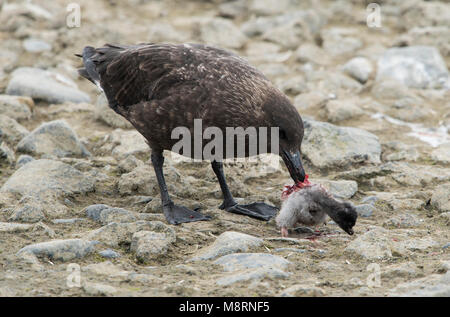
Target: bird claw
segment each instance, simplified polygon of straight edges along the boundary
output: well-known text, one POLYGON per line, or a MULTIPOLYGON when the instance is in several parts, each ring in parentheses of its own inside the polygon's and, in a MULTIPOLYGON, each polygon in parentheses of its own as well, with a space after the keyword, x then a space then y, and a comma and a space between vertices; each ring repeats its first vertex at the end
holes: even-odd
POLYGON ((252 204, 242 205, 236 204, 230 207, 226 208, 226 211, 237 214, 244 215, 261 220, 267 221, 274 217, 278 213, 278 208, 266 204, 261 202, 251 203, 252 204))
POLYGON ((171 224, 175 225, 183 223, 193 222, 200 221, 206 221, 212 218, 204 215, 197 211, 186 208, 187 207, 171 204, 163 207, 163 211, 167 221, 171 224))

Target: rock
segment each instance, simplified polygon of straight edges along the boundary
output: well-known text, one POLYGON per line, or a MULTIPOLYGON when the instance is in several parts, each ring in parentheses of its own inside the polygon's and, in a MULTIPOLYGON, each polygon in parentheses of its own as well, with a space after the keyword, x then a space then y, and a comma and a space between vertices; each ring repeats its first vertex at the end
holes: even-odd
POLYGON ((247 41, 246 37, 234 23, 226 19, 220 18, 211 18, 206 21, 199 26, 200 38, 203 42, 211 45, 215 45, 219 47, 223 47, 227 48, 238 49, 242 47, 245 43, 247 41))
POLYGON ((110 258, 112 259, 121 257, 119 253, 115 251, 110 249, 106 249, 99 252, 99 255, 105 258, 110 258))
POLYGON ((249 7, 249 11, 258 15, 266 15, 271 16, 284 13, 296 8, 295 1, 289 0, 251 0, 249 7))
POLYGON ((304 120, 305 132, 302 148, 305 157, 315 166, 321 168, 346 167, 356 163, 380 163, 381 148, 378 137, 364 130, 350 127, 339 127, 328 123, 309 120, 304 120))
POLYGON ((111 296, 117 293, 117 289, 114 287, 109 285, 97 283, 85 283, 87 284, 83 285, 83 289, 88 295, 95 296, 111 296))
POLYGON ((100 121, 114 128, 132 129, 132 124, 109 107, 108 102, 104 94, 98 95, 97 102, 96 101, 94 116, 95 114, 95 119, 100 121))
POLYGON ((42 40, 34 38, 28 38, 23 41, 23 45, 24 49, 28 52, 35 53, 39 53, 52 50, 52 45, 42 40))
POLYGON ((445 273, 450 271, 450 260, 444 260, 440 262, 438 270, 441 273, 445 273))
POLYGON ((369 204, 361 204, 363 205, 359 205, 355 206, 356 211, 360 217, 370 217, 376 209, 373 205, 369 204))
POLYGON ((445 26, 448 28, 450 25, 450 16, 448 8, 448 3, 432 2, 419 2, 407 7, 402 16, 402 20, 398 22, 402 28, 409 29, 420 26, 445 26))
POLYGON ((358 185, 356 181, 341 180, 337 181, 329 180, 325 179, 321 179, 316 181, 325 187, 334 197, 341 199, 348 199, 354 196, 358 189, 358 185))
POLYGON ((235 283, 240 282, 245 282, 255 280, 260 280, 264 278, 270 278, 274 279, 283 278, 289 278, 290 274, 278 269, 260 268, 255 270, 249 271, 244 271, 226 276, 218 279, 216 282, 217 285, 222 286, 228 286, 235 283))
POLYGON ((118 166, 119 172, 124 173, 129 173, 132 171, 137 167, 144 164, 141 160, 137 159, 136 157, 132 155, 128 155, 128 156, 120 161, 119 160, 118 166))
POLYGON ((28 155, 24 154, 20 155, 16 162, 16 167, 19 168, 28 163, 35 160, 34 158, 28 155))
POLYGON ((375 82, 371 91, 373 96, 378 99, 382 100, 386 100, 386 99, 390 100, 394 99, 395 100, 406 98, 415 98, 408 89, 406 85, 401 82, 391 79, 387 78, 382 81, 375 82))
POLYGON ((390 245, 390 240, 387 235, 387 230, 380 228, 376 228, 378 229, 373 229, 359 236, 351 242, 348 245, 344 250, 347 254, 359 256, 365 259, 370 260, 379 260, 392 257, 392 253, 390 245))
POLYGON ((45 197, 51 194, 56 196, 82 194, 92 191, 94 188, 92 180, 88 179, 84 174, 67 164, 57 161, 45 159, 40 159, 28 163, 16 171, 1 187, 0 192, 9 192, 19 194, 23 196, 28 195, 35 196, 41 194, 45 197))
POLYGON ((14 165, 15 161, 15 155, 14 153, 8 146, 5 142, 1 142, 0 147, 0 162, 1 160, 5 160, 7 161, 9 165, 14 165))
POLYGON ((312 43, 307 42, 300 45, 296 51, 295 55, 298 61, 304 63, 312 63, 323 66, 331 65, 331 61, 328 55, 324 50, 312 43))
MULTIPOLYGON (((158 186, 155 174, 151 166, 141 164, 135 168, 135 169, 128 173, 123 174, 120 178, 117 185, 119 193, 123 195, 137 194, 150 195, 155 195, 158 191, 158 186)), ((167 181, 169 184, 171 182, 167 181)))
POLYGON ((143 154, 149 153, 149 147, 144 137, 138 132, 134 130, 126 131, 119 129, 115 129, 108 137, 108 147, 103 146, 106 152, 111 153, 111 149, 114 157, 120 160, 130 155, 134 155, 143 154))
POLYGON ((312 109, 317 109, 321 108, 326 104, 328 99, 326 95, 322 93, 318 92, 310 91, 312 92, 304 93, 299 95, 294 98, 294 105, 299 112, 303 110, 312 109))
POLYGON ((355 57, 348 61, 343 67, 343 71, 345 72, 352 77, 362 83, 366 83, 373 71, 373 67, 371 63, 367 58, 363 57, 355 57))
MULTIPOLYGON (((13 210, 12 214, 9 218, 10 221, 17 221, 33 223, 38 222, 46 218, 46 209, 50 206, 38 198, 31 196, 24 196, 18 203, 13 210)), ((63 214, 66 210, 64 209, 55 211, 52 207, 52 213, 63 214)))
MULTIPOLYGON (((286 36, 286 34, 282 34, 282 37, 288 37, 290 43, 293 43, 292 39, 298 38, 307 34, 310 36, 318 34, 322 26, 325 24, 324 17, 319 15, 316 10, 296 10, 281 15, 262 17, 253 18, 242 24, 241 28, 246 35, 252 37, 271 33, 270 38, 276 41, 275 34, 280 34, 282 29, 294 32, 293 36, 286 36), (306 33, 304 35, 300 34, 301 30, 306 33), (283 27, 287 25, 287 29, 283 27)), ((277 39, 280 41, 286 41, 282 39, 277 39)))
POLYGON ((376 81, 382 81, 386 79, 393 79, 398 81, 409 87, 416 88, 431 88, 450 87, 449 74, 446 65, 439 52, 435 47, 421 46, 411 46, 413 47, 389 48, 378 61, 376 81))
POLYGON ((70 101, 75 103, 88 102, 90 101, 90 97, 86 94, 78 89, 73 81, 57 73, 36 68, 22 67, 15 70, 11 75, 11 79, 7 87, 6 94, 13 95, 28 96, 36 100, 44 100, 50 103, 62 103, 66 101, 70 101))
POLYGON ((15 144, 25 137, 29 132, 26 128, 21 125, 15 120, 5 115, 0 114, 0 139, 6 141, 10 143, 15 144))
POLYGON ((109 277, 126 277, 129 273, 128 271, 124 271, 118 266, 114 264, 110 261, 103 261, 105 262, 96 263, 87 265, 82 268, 82 271, 98 275, 109 277))
POLYGON ((67 240, 56 240, 45 242, 33 244, 27 246, 23 248, 18 251, 17 256, 21 257, 20 256, 25 253, 30 253, 34 255, 39 258, 47 258, 51 260, 57 260, 65 262, 75 259, 79 259, 83 258, 88 255, 93 253, 95 249, 96 241, 91 241, 79 239, 69 239, 67 240))
POLYGON ((182 43, 186 42, 190 37, 185 33, 175 29, 171 24, 167 23, 161 23, 155 22, 157 23, 151 23, 148 37, 151 43, 165 42, 172 43, 182 43))
POLYGON ((260 246, 263 242, 263 240, 259 238, 239 232, 228 231, 223 233, 215 240, 213 244, 200 250, 194 256, 190 261, 195 261, 208 260, 232 253, 241 252, 245 252, 252 248, 260 246))
POLYGON ((327 121, 334 123, 354 118, 361 116, 364 112, 356 105, 349 101, 337 100, 331 100, 327 102, 324 110, 327 121))
POLYGON ((85 208, 86 215, 90 218, 105 225, 112 222, 133 222, 137 221, 136 217, 129 211, 121 208, 117 208, 111 207, 107 205, 101 204, 95 204, 97 205, 92 205, 85 208))
POLYGON ((134 233, 141 231, 161 231, 161 228, 165 228, 163 223, 159 221, 137 221, 130 223, 117 223, 113 222, 106 225, 100 228, 91 231, 86 234, 85 238, 91 240, 97 240, 109 246, 114 248, 119 246, 119 244, 131 244, 132 238, 134 233))
POLYGON ((34 107, 34 103, 32 99, 28 97, 14 96, 4 95, 0 95, 0 114, 5 115, 13 119, 17 120, 30 119, 32 114, 30 110, 34 107))
POLYGON ((384 269, 381 275, 382 279, 391 279, 399 277, 404 278, 414 278, 418 276, 418 269, 416 263, 411 261, 411 262, 404 263, 400 264, 392 265, 384 269))
POLYGON ((173 229, 165 225, 161 222, 154 222, 159 224, 154 229, 158 231, 141 231, 134 233, 132 239, 130 249, 131 251, 135 252, 137 260, 141 262, 145 262, 156 258, 167 253, 170 245, 175 242, 176 238, 175 233, 173 229))
POLYGON ((432 206, 436 208, 439 212, 449 212, 450 210, 450 184, 443 184, 436 187, 431 198, 431 202, 432 206))
POLYGON ((58 157, 75 156, 89 156, 90 154, 80 141, 71 127, 64 120, 56 120, 48 122, 42 124, 21 140, 17 146, 17 150, 24 153, 37 154, 43 155, 44 154, 54 155, 58 157))
POLYGON ((299 297, 303 296, 308 297, 315 297, 324 296, 326 295, 325 291, 318 287, 316 287, 308 285, 300 284, 296 284, 282 291, 278 294, 278 296, 285 297, 299 297))
POLYGON ((66 219, 54 219, 53 218, 52 223, 57 224, 72 224, 85 222, 87 220, 84 218, 68 218, 66 219))
POLYGON ((237 254, 229 254, 221 257, 214 261, 214 264, 218 264, 222 266, 226 272, 231 272, 248 269, 271 268, 276 268, 282 270, 287 268, 290 262, 279 256, 274 255, 270 254, 260 253, 239 253, 237 254))
POLYGON ((450 37, 450 28, 440 25, 435 26, 419 27, 414 27, 408 30, 408 33, 405 35, 403 34, 397 39, 396 43, 406 44, 409 46, 421 45, 430 46, 434 46, 438 48, 441 54, 445 57, 450 56, 450 43, 446 39, 450 37))
POLYGON ((399 241, 396 246, 396 250, 403 250, 403 249, 411 251, 421 251, 425 250, 429 248, 435 247, 439 245, 439 243, 435 241, 430 237, 426 237, 424 238, 410 239, 402 241, 399 241))
POLYGON ((388 296, 416 297, 450 297, 450 272, 445 273, 444 275, 434 274, 430 275, 426 277, 409 282, 403 283, 398 285, 392 289, 388 292, 388 296))
POLYGON ((450 141, 449 143, 445 143, 440 145, 435 149, 431 152, 431 159, 438 162, 445 164, 450 164, 450 154, 449 156, 450 150, 450 141))
POLYGON ((321 36, 323 40, 323 44, 322 46, 325 52, 333 57, 341 57, 350 56, 354 54, 357 50, 363 47, 363 42, 357 37, 358 33, 357 29, 349 28, 343 28, 336 27, 332 28, 326 29, 321 32, 321 36))
POLYGON ((0 222, 0 232, 6 232, 11 233, 22 232, 27 231, 32 229, 33 225, 29 224, 14 223, 8 222, 0 222))
POLYGON ((404 213, 392 217, 383 222, 383 226, 387 228, 413 228, 418 226, 424 221, 416 216, 410 213, 404 213))
POLYGON ((295 95, 309 91, 308 90, 305 80, 302 76, 295 76, 288 79, 280 79, 276 81, 277 87, 286 94, 291 94, 295 95))

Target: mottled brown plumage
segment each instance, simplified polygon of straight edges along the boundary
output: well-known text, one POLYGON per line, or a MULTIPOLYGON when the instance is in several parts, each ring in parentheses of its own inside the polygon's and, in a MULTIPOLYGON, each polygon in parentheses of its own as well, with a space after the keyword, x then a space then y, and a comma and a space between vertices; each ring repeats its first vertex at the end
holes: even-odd
MULTIPOLYGON (((80 69, 80 74, 100 86, 106 94, 110 107, 130 121, 137 130, 147 139, 152 151, 152 158, 157 176, 163 150, 170 150, 178 140, 171 138, 172 129, 181 126, 189 128, 193 137, 194 119, 202 119, 203 130, 209 127, 217 127, 225 132, 225 127, 280 127, 280 136, 279 151, 295 181, 303 180, 304 172, 301 164, 299 151, 303 136, 303 125, 301 117, 286 97, 259 71, 237 55, 222 49, 200 44, 143 44, 131 46, 107 44, 101 48, 86 47, 82 53, 84 68, 80 69)), ((232 212, 241 213, 264 219, 272 217, 276 211, 248 205, 243 209, 235 203, 226 185, 220 162, 213 162, 213 169, 219 179, 225 200, 222 207, 232 212)), ((164 180, 162 176, 158 178, 162 194, 163 204, 174 206, 167 194, 164 180)), ((165 210, 166 218, 173 223, 188 221, 172 221, 167 215, 173 211, 165 210)), ((269 137, 267 149, 271 149, 271 141, 269 137)), ((197 215, 190 219, 198 220, 197 215)))

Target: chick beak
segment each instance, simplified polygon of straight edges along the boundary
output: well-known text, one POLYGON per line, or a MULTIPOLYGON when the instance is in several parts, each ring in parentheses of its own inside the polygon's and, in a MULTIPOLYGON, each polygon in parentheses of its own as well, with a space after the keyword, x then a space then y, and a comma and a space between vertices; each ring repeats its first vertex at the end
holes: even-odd
POLYGON ((295 183, 302 182, 304 181, 305 177, 305 173, 304 169, 302 165, 300 153, 301 152, 297 151, 293 153, 289 151, 283 150, 281 154, 281 156, 289 172, 291 177, 294 181, 295 183))
POLYGON ((351 229, 344 230, 350 235, 353 235, 354 233, 353 229, 349 228, 351 229))

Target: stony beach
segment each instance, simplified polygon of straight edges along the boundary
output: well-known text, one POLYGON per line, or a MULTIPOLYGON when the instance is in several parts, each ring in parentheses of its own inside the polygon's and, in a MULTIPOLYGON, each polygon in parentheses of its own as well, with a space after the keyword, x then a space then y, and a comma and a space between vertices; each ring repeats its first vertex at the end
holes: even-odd
MULTIPOLYGON (((367 1, 227 0, 206 1, 80 0, 80 26, 71 27, 72 11, 66 6, 73 1, 0 1, 0 260, 0 296, 450 296, 450 4, 446 1, 381 1, 381 25, 369 27, 367 1), (302 146, 303 161, 311 182, 323 184, 335 197, 353 202, 359 215, 353 237, 346 234, 334 222, 309 230, 299 230, 282 239, 274 220, 266 222, 221 211, 222 194, 209 162, 187 162, 167 152, 164 166, 166 179, 174 201, 210 216, 212 220, 169 226, 162 213, 158 186, 145 140, 127 121, 109 109, 105 97, 90 83, 77 75, 82 62, 76 57, 86 45, 97 47, 107 43, 135 44, 144 42, 205 43, 232 50, 258 68, 290 98, 304 120, 305 134, 302 146)), ((293 183, 280 158, 279 169, 260 158, 252 162, 229 162, 224 165, 230 188, 238 203, 260 201, 280 207, 282 186, 293 183)))

